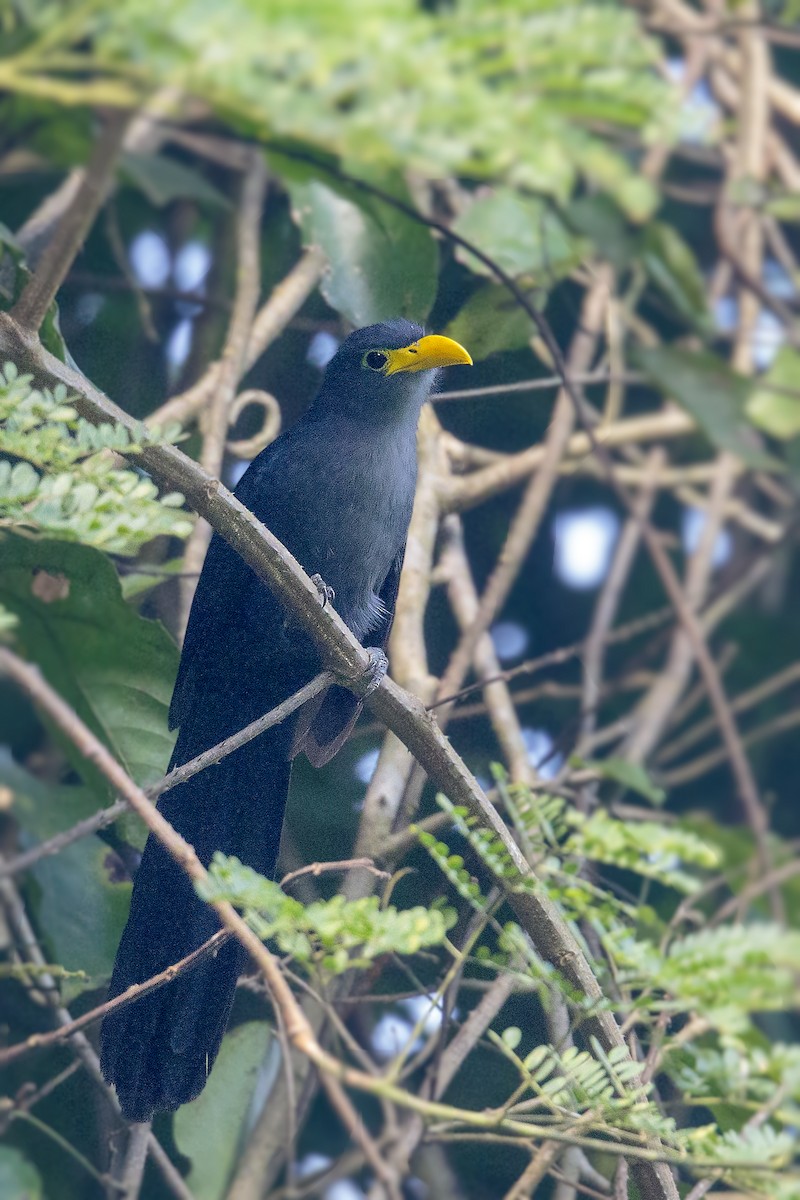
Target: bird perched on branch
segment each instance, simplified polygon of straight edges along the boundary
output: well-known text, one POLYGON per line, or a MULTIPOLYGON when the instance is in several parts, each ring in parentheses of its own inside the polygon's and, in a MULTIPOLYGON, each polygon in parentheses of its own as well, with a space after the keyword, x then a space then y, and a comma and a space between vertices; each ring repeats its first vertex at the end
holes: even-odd
MULTIPOLYGON (((400 319, 358 330, 346 339, 328 365, 317 399, 301 420, 257 456, 243 476, 235 494, 335 596, 335 608, 358 639, 372 650, 373 683, 387 670, 384 650, 391 625, 415 490, 417 420, 440 367, 472 362, 460 344, 400 319)), ((180 727, 170 767, 181 766, 285 700, 323 668, 313 642, 235 551, 217 534, 212 539, 193 602, 170 710, 170 727, 180 727)), ((361 699, 336 684, 281 723, 164 795, 159 810, 192 845, 206 866, 218 850, 271 877, 275 869, 293 757, 302 750, 317 767, 328 761, 342 745, 359 714, 361 699)), ((124 1116, 142 1122, 161 1110, 172 1110, 199 1095, 217 1054, 247 955, 232 939, 172 981, 106 1017, 100 1034, 103 1077, 116 1088, 124 1116)), ((202 946, 220 928, 216 913, 196 896, 190 878, 151 834, 135 878, 130 914, 117 954, 110 990, 111 998, 158 973, 202 946)))

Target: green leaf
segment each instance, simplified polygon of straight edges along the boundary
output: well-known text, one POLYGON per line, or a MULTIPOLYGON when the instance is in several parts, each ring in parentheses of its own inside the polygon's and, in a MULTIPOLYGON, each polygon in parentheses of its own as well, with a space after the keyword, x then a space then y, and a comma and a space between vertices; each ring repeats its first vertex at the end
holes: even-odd
POLYGON ((503 1043, 512 1051, 516 1050, 520 1044, 522 1039, 522 1032, 520 1028, 515 1026, 510 1026, 505 1029, 501 1035, 503 1043))
POLYGON ((15 1147, 7 1146, 0 1146, 0 1196, 5 1200, 42 1200, 44 1194, 41 1179, 37 1170, 15 1147))
POLYGON ((724 361, 707 352, 690 352, 667 347, 649 348, 637 347, 633 353, 634 360, 665 396, 673 398, 687 409, 717 448, 733 453, 747 466, 757 469, 782 470, 782 464, 759 448, 758 439, 744 413, 751 390, 750 381, 732 371, 724 361))
POLYGON ((140 189, 154 206, 162 207, 178 199, 188 199, 218 208, 230 208, 230 202, 224 194, 205 180, 199 172, 161 154, 125 152, 121 157, 120 171, 132 184, 140 189))
POLYGON ((667 792, 653 783, 644 767, 617 757, 610 757, 599 761, 587 762, 586 765, 597 771, 601 777, 615 782, 641 795, 655 805, 660 806, 664 804, 667 792))
MULTIPOLYGON (((500 188, 473 201, 453 224, 454 231, 472 243, 511 275, 531 277, 540 286, 548 287, 580 261, 586 248, 569 230, 550 205, 535 197, 521 195, 508 188, 500 188)), ((466 249, 458 247, 457 256, 476 273, 492 275, 491 270, 466 249)))
MULTIPOLYGON (((0 538, 0 602, 18 618, 17 637, 22 652, 39 665, 48 681, 110 749, 139 785, 155 782, 165 772, 175 738, 167 729, 167 714, 179 652, 161 624, 141 617, 123 601, 118 578, 110 561, 99 551, 74 543, 29 540, 7 534, 0 538)), ((70 741, 56 734, 72 766, 104 802, 111 792, 105 780, 70 741)))
POLYGON ((59 312, 57 304, 53 301, 45 314, 39 332, 40 339, 44 347, 63 363, 70 362, 67 347, 60 329, 59 312))
MULTIPOLYGON (((668 142, 677 130, 677 90, 654 69, 659 47, 644 34, 635 13, 601 3, 473 5, 463 12, 449 5, 304 5, 231 0, 224 6, 203 0, 182 0, 164 7, 123 0, 98 11, 90 4, 69 15, 70 71, 46 58, 35 86, 72 103, 123 103, 135 92, 170 85, 202 99, 222 127, 253 136, 305 139, 335 154, 377 164, 403 165, 426 177, 499 178, 564 197, 578 174, 615 193, 632 212, 640 213, 656 188, 637 173, 636 155, 618 147, 622 133, 668 142)), ((30 63, 10 76, 8 87, 30 86, 30 63)), ((17 3, 8 9, 39 11, 40 5, 17 3)))
POLYGON ((20 374, 14 363, 6 362, 0 370, 0 452, 9 458, 0 457, 0 525, 95 545, 107 551, 131 555, 158 535, 187 537, 193 524, 182 508, 184 498, 178 494, 160 495, 154 482, 139 470, 117 466, 110 450, 124 454, 145 444, 161 444, 167 435, 174 438, 181 430, 173 424, 163 434, 156 427, 150 432, 139 426, 129 432, 122 424, 105 422, 95 426, 79 416, 63 383, 51 390, 33 388, 30 374, 20 374))
POLYGON ((445 330, 446 335, 468 347, 474 360, 484 359, 496 353, 521 349, 527 345, 535 329, 530 318, 504 286, 486 283, 480 286, 469 298, 445 330))
POLYGON ((602 808, 598 808, 588 817, 576 812, 569 813, 574 831, 565 844, 564 851, 580 861, 588 859, 632 871, 688 894, 696 893, 703 879, 697 871, 690 873, 681 868, 684 863, 706 871, 720 867, 722 857, 717 847, 702 840, 689 830, 676 825, 663 826, 653 821, 623 821, 612 817, 602 808))
POLYGON ((151 572, 145 563, 141 569, 121 574, 120 581, 122 596, 127 601, 137 599, 146 594, 153 589, 165 583, 166 579, 179 576, 183 568, 184 562, 183 558, 179 557, 160 564, 151 572))
POLYGON ((211 862, 208 879, 197 885, 197 892, 206 900, 227 900, 243 910, 252 927, 262 939, 275 938, 282 951, 305 963, 315 962, 325 970, 340 973, 353 966, 363 965, 388 953, 415 954, 424 946, 440 944, 456 918, 455 912, 435 904, 429 910, 421 906, 400 910, 390 905, 382 909, 377 895, 348 901, 341 895, 305 906, 283 892, 279 885, 245 866, 237 859, 217 852, 211 862))
POLYGON ((748 925, 719 926, 674 939, 665 958, 662 954, 652 960, 650 985, 658 986, 725 1032, 740 1033, 748 1027, 747 1013, 762 1011, 778 1011, 794 1004, 796 996, 795 982, 800 965, 800 933, 769 922, 754 922, 748 925))
MULTIPOLYGON (((425 226, 386 204, 354 198, 353 188, 345 195, 343 190, 317 178, 289 184, 294 216, 301 228, 304 244, 318 244, 327 256, 329 265, 320 286, 326 301, 357 327, 399 316, 423 322, 435 299, 438 276, 438 252, 429 230, 425 226)), ((381 187, 409 203, 408 195, 398 177, 380 180, 381 187)))
POLYGON ((706 300, 706 286, 694 255, 686 242, 672 225, 659 221, 651 221, 645 229, 642 240, 642 260, 646 270, 653 282, 672 305, 678 314, 703 333, 709 334, 714 330, 706 300))
MULTIPOLYGON (((66 1003, 88 988, 105 982, 110 975, 116 950, 127 917, 131 885, 117 880, 118 861, 107 845, 95 836, 74 841, 57 855, 41 859, 28 872, 36 884, 29 898, 51 959, 70 971, 85 973, 88 979, 73 978, 63 981, 61 991, 66 1003)), ((13 793, 13 813, 21 831, 26 849, 66 829, 97 810, 97 797, 83 787, 46 785, 16 764, 7 753, 0 755, 0 781, 13 793)))
POLYGON ((238 1159, 245 1130, 245 1122, 252 1099, 258 1075, 270 1041, 271 1027, 265 1022, 252 1022, 239 1026, 225 1036, 213 1071, 204 1090, 197 1099, 179 1109, 174 1118, 174 1137, 180 1151, 192 1161, 186 1182, 195 1200, 221 1200, 238 1159))
POLYGON ((580 196, 565 208, 565 217, 570 226, 578 233, 590 239, 596 251, 620 272, 628 268, 636 253, 635 239, 629 234, 624 215, 609 197, 602 194, 580 196))
POLYGON ((777 220, 800 225, 800 195, 796 193, 785 193, 768 200, 764 207, 766 212, 777 220))
POLYGON ((788 441, 800 435, 800 353, 791 347, 782 346, 768 372, 756 385, 755 390, 746 402, 746 413, 753 423, 775 438, 788 441))

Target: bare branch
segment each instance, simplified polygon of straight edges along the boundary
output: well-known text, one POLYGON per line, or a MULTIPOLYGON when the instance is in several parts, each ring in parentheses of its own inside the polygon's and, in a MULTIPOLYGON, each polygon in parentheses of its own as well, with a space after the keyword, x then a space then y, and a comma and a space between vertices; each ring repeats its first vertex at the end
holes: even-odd
MULTIPOLYGON (((510 529, 496 566, 485 588, 476 614, 469 629, 461 638, 440 683, 438 695, 446 695, 460 688, 471 664, 477 643, 501 609, 524 562, 531 544, 539 528, 558 475, 558 466, 566 451, 573 428, 576 414, 567 391, 562 389, 557 400, 545 447, 545 456, 527 489, 510 529)), ((610 269, 601 267, 594 286, 585 299, 581 320, 581 327, 575 338, 570 356, 569 370, 582 370, 588 366, 595 352, 599 330, 602 326, 612 280, 610 269)))
POLYGON ((30 1035, 25 1041, 0 1050, 0 1066, 5 1066, 28 1053, 69 1039, 75 1033, 105 1017, 108 1013, 124 1007, 152 991, 171 981, 184 971, 192 967, 201 959, 214 952, 231 935, 226 931, 220 931, 193 952, 156 975, 141 983, 132 985, 124 992, 85 1013, 80 1017, 70 1021, 47 1033, 30 1035))
POLYGON ((530 1162, 523 1172, 512 1186, 505 1194, 503 1200, 527 1200, 535 1195, 536 1190, 563 1149, 557 1142, 545 1140, 532 1156, 530 1162))
POLYGON ((42 254, 35 272, 12 311, 13 318, 25 330, 38 331, 46 314, 83 243, 110 188, 118 156, 132 114, 113 110, 107 118, 103 131, 96 143, 85 173, 79 183, 52 239, 42 254))

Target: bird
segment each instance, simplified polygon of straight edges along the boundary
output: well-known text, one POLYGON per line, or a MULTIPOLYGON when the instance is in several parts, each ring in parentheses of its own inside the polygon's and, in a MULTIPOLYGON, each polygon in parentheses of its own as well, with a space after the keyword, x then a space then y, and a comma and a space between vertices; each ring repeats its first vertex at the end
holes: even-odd
MULTIPOLYGON (((473 362, 460 343, 401 318, 352 331, 329 361, 316 398, 301 418, 251 461, 234 494, 290 550, 361 643, 370 650, 374 687, 386 669, 385 649, 392 622, 416 485, 416 430, 420 412, 442 368, 473 362)), ((169 712, 170 727, 179 729, 169 769, 185 764, 293 695, 324 668, 315 644, 226 540, 214 533, 194 595, 169 712)), ((233 856, 266 877, 274 876, 294 756, 302 752, 314 766, 323 766, 344 743, 358 716, 363 701, 347 688, 333 684, 287 719, 161 796, 159 810, 208 865, 216 851, 233 856)), ((242 947, 232 938, 166 984, 105 1015, 100 1037, 101 1067, 105 1080, 115 1087, 123 1117, 141 1123, 197 1098, 205 1085, 231 1014, 237 980, 248 960, 242 947)), ((221 927, 215 911, 198 897, 188 876, 151 833, 135 874, 129 917, 118 948, 109 989, 110 999, 159 973, 204 945, 221 927)))

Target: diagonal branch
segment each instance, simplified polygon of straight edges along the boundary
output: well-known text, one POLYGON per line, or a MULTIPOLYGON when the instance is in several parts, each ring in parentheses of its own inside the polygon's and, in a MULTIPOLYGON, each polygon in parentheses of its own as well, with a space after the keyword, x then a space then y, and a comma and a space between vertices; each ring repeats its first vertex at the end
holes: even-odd
POLYGON ((42 255, 35 272, 12 311, 13 316, 23 329, 38 331, 46 314, 84 241, 110 189, 118 157, 132 114, 115 110, 109 116, 102 133, 95 146, 84 175, 61 219, 55 234, 42 255))
POLYGON ((22 1042, 0 1050, 0 1066, 5 1066, 35 1050, 65 1041, 81 1030, 120 1008, 125 1007, 150 992, 169 982, 204 958, 216 951, 222 942, 230 936, 228 932, 223 930, 215 934, 196 950, 145 981, 132 985, 121 994, 99 1005, 71 1021, 45 1033, 35 1033, 22 1042))

